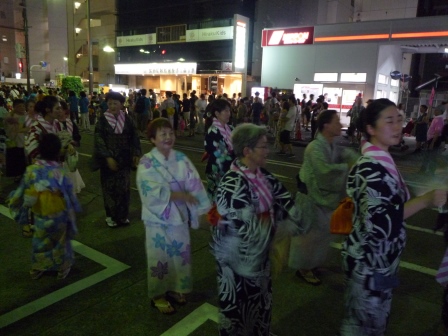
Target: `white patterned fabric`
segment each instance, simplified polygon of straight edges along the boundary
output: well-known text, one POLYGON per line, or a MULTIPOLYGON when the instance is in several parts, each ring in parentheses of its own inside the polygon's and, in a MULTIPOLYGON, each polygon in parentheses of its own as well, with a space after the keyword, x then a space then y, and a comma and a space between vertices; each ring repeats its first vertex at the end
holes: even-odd
POLYGON ((142 204, 142 218, 146 231, 146 245, 148 269, 148 291, 151 298, 163 294, 167 291, 175 291, 181 293, 187 293, 191 291, 191 273, 189 224, 194 228, 199 228, 198 216, 206 213, 211 205, 199 175, 191 161, 181 152, 171 150, 167 159, 156 148, 142 157, 137 170, 137 186, 142 204), (187 204, 182 201, 170 201, 171 192, 187 192, 195 196, 198 201, 198 205, 187 204))
POLYGON ((354 201, 353 230, 343 245, 342 256, 347 285, 345 296, 345 316, 341 329, 341 335, 383 335, 386 330, 392 299, 392 288, 396 286, 397 274, 401 255, 406 243, 406 233, 404 225, 404 204, 409 198, 408 193, 403 190, 401 184, 382 163, 370 156, 362 156, 350 172, 347 184, 347 193, 354 201), (381 287, 377 277, 385 278, 389 282, 386 286, 381 287))

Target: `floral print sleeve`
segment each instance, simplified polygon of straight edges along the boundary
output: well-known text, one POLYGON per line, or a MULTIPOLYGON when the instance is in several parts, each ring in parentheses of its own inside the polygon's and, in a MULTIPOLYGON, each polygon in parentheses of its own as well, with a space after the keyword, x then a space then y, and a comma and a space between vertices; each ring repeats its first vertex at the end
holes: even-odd
POLYGON ((205 138, 205 150, 209 156, 206 168, 207 188, 207 192, 212 200, 215 195, 217 186, 224 173, 229 169, 231 164, 235 158, 234 154, 228 150, 228 147, 217 127, 211 125, 205 138))
POLYGON ((355 205, 354 218, 354 230, 348 238, 346 245, 349 254, 356 258, 364 259, 371 267, 384 269, 389 267, 396 268, 395 262, 404 248, 406 237, 403 218, 405 197, 401 195, 402 192, 396 181, 381 164, 363 156, 352 170, 348 178, 347 193, 353 200, 355 205))

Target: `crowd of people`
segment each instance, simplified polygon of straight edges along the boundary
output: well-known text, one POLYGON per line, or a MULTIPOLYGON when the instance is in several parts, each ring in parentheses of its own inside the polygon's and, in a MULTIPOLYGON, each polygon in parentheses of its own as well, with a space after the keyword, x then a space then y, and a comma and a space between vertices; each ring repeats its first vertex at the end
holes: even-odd
MULTIPOLYGON (((189 98, 165 91, 166 100, 159 102, 153 90, 143 90, 127 95, 111 91, 105 95, 101 113, 94 124, 94 143, 91 168, 99 171, 105 212, 105 224, 111 228, 129 225, 131 170, 136 170, 136 183, 141 202, 141 219, 145 225, 148 293, 151 305, 163 314, 175 314, 177 305, 185 305, 192 290, 190 229, 197 229, 207 213, 211 226, 211 251, 217 266, 220 335, 271 335, 273 249, 279 236, 289 240, 287 263, 304 282, 315 286, 322 283, 318 269, 325 265, 329 245, 334 237, 330 232, 330 216, 347 194, 354 204, 353 229, 343 243, 342 260, 346 283, 345 312, 340 335, 383 335, 386 331, 393 291, 398 285, 398 266, 406 241, 405 219, 426 207, 442 207, 447 201, 447 190, 434 190, 412 199, 388 149, 402 140, 403 116, 395 104, 387 99, 372 100, 365 109, 358 98, 352 110, 353 127, 359 132, 360 152, 338 146, 333 139, 341 134, 341 124, 337 111, 329 110, 323 98, 298 101, 294 96, 277 99, 274 92, 264 104, 258 94, 253 99, 204 96, 192 91, 189 98), (269 152, 269 133, 278 138, 279 154, 292 155, 290 138, 310 124, 313 140, 307 147, 299 176, 307 191, 295 198, 277 178, 266 169, 269 152), (190 135, 203 134, 206 183, 205 188, 195 166, 185 154, 173 148, 177 136, 181 136, 187 127, 190 135), (153 146, 149 153, 142 153, 139 139, 145 134, 153 146)), ((81 102, 87 95, 68 94, 65 99, 57 92, 37 98, 12 97, 11 111, 2 116, 7 144, 5 173, 21 181, 18 188, 9 196, 8 203, 25 236, 32 237, 32 254, 31 279, 39 279, 44 273, 56 272, 58 279, 64 279, 69 273, 74 260, 70 241, 77 232, 75 212, 81 210, 76 197, 82 186, 82 179, 72 160, 81 141, 80 127, 93 124, 82 115, 91 102, 81 102)), ((440 125, 436 120, 433 137, 440 133, 440 125)))

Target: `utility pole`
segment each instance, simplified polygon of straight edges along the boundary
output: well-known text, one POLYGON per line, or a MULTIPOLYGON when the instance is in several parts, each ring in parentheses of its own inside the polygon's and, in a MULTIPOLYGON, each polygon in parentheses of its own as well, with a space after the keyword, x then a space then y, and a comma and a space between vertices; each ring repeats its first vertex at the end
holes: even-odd
POLYGON ((28 31, 29 27, 28 26, 27 13, 27 9, 26 0, 22 0, 21 6, 23 7, 22 9, 22 13, 24 25, 25 48, 26 65, 27 85, 27 90, 29 94, 31 90, 30 81, 30 65, 29 44, 29 36, 28 31))
POLYGON ((92 47, 91 34, 90 13, 90 0, 86 0, 87 14, 87 36, 88 44, 89 64, 89 94, 93 94, 93 69, 92 52, 93 54, 92 47))

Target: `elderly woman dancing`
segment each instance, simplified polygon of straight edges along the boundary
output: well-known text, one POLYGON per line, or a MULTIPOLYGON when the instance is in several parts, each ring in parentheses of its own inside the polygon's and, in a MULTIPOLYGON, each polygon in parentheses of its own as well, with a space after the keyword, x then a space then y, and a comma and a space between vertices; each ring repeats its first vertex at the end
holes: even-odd
POLYGON ((186 304, 185 294, 192 291, 191 270, 190 241, 189 227, 199 228, 198 216, 207 212, 210 207, 210 202, 198 173, 191 161, 184 154, 173 149, 175 138, 173 127, 169 120, 164 118, 156 118, 148 126, 148 137, 155 147, 141 158, 137 172, 137 185, 142 203, 142 217, 146 232, 146 245, 148 268, 148 290, 152 305, 164 314, 171 314, 176 311, 169 301, 179 304, 186 304))
POLYGON ((269 257, 271 244, 276 232, 280 228, 291 234, 297 234, 304 231, 300 226, 300 214, 286 188, 270 173, 264 168, 269 151, 265 128, 251 124, 242 124, 235 129, 232 135, 233 148, 237 158, 223 177, 218 186, 216 196, 217 208, 221 218, 213 234, 212 251, 217 261, 220 311, 220 335, 269 335, 272 305, 271 270, 269 257), (285 219, 291 219, 281 223, 285 219))

